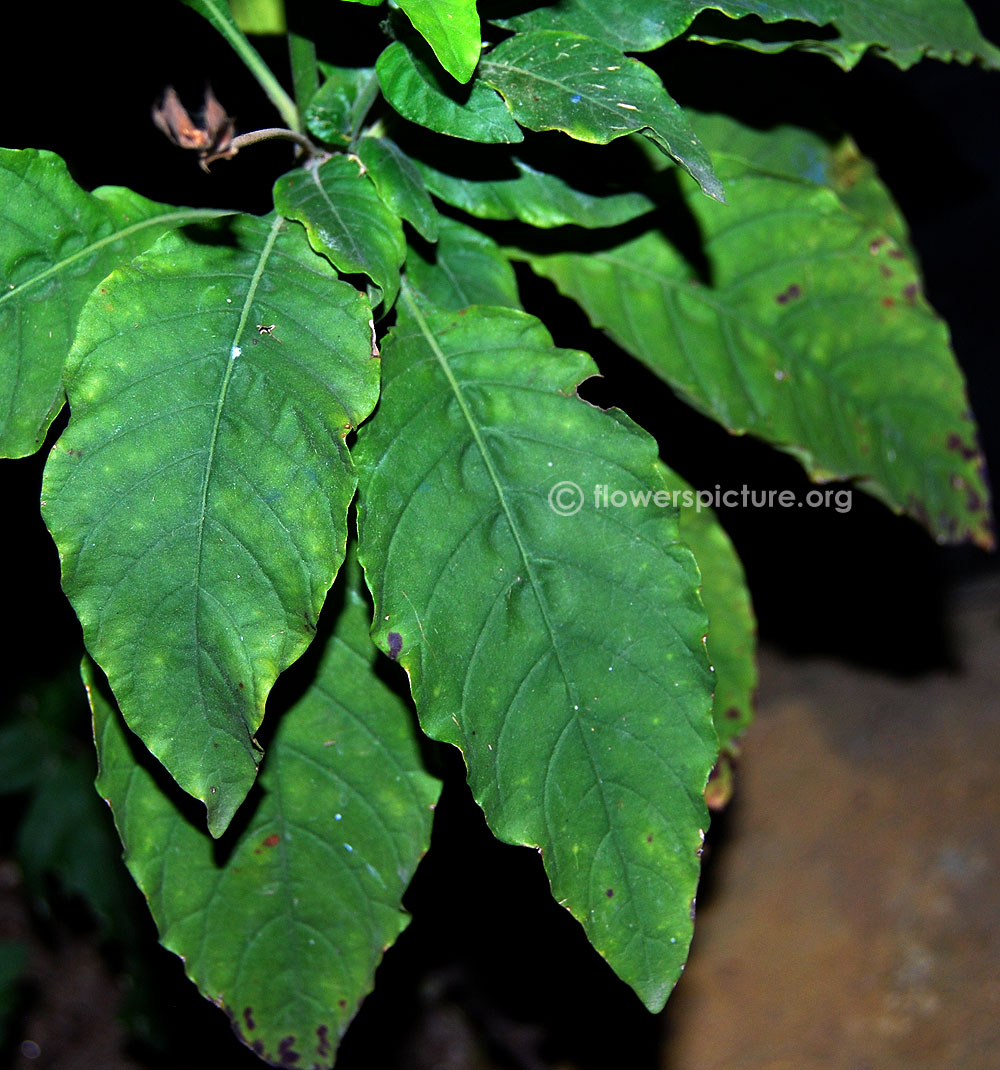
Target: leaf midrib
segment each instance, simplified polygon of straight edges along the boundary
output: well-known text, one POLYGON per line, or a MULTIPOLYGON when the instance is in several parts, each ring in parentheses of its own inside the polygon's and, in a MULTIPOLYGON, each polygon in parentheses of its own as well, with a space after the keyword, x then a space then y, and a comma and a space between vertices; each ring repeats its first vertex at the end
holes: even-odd
MULTIPOLYGON (((220 388, 212 431, 210 437, 202 484, 196 536, 196 558, 193 586, 199 606, 201 600, 197 593, 201 590, 201 578, 205 554, 205 527, 207 519, 209 491, 214 468, 214 460, 218 445, 224 408, 229 388, 238 358, 235 353, 243 336, 257 290, 275 243, 285 223, 283 216, 276 216, 258 258, 258 262, 246 293, 238 325, 232 340, 229 353, 226 358, 226 368, 220 388)), ((200 614, 196 608, 194 616, 194 636, 196 649, 203 649, 200 634, 200 614)))
POLYGON ((461 388, 446 357, 412 293, 409 284, 403 280, 401 292, 423 336, 442 370, 457 402, 481 456, 516 545, 537 602, 555 657, 569 693, 575 698, 575 689, 561 653, 554 626, 549 616, 545 600, 542 595, 540 582, 536 576, 518 526, 511 511, 497 471, 461 388))
POLYGON ((99 251, 112 243, 125 239, 145 228, 175 221, 194 221, 202 219, 214 219, 231 213, 227 211, 210 209, 186 209, 151 217, 120 230, 115 231, 107 236, 89 244, 69 256, 65 257, 26 281, 0 295, 0 304, 39 284, 54 275, 64 270, 78 260, 99 251))

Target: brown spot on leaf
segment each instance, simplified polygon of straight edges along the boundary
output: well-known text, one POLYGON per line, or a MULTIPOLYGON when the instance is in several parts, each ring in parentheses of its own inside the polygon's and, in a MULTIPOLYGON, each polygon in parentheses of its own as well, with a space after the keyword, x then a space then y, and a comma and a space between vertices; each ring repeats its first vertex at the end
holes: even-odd
POLYGON ((802 296, 802 291, 800 286, 796 283, 792 283, 782 292, 777 295, 775 299, 779 304, 784 305, 802 296))
POLYGON ((319 1025, 316 1030, 318 1040, 317 1053, 321 1058, 332 1054, 332 1048, 329 1042, 329 1028, 325 1025, 319 1025))
POLYGON ((882 297, 881 302, 882 307, 891 308, 895 306, 895 299, 890 296, 882 297))
POLYGON ((256 1024, 252 1014, 252 1008, 248 1006, 243 1009, 243 1018, 247 1029, 252 1031, 256 1028, 256 1024))
POLYGON ((614 895, 614 891, 612 888, 608 888, 605 893, 605 894, 608 898, 612 898, 614 895))
POLYGON ((977 452, 975 448, 965 443, 957 433, 952 432, 948 436, 946 443, 948 449, 958 452, 965 460, 971 460, 976 456, 977 452))
POLYGON ((263 842, 264 846, 271 848, 277 845, 280 841, 280 836, 276 833, 272 833, 265 838, 263 842))
POLYGON ((904 287, 903 291, 903 295, 906 300, 910 302, 915 302, 919 293, 919 284, 915 282, 911 282, 904 287))

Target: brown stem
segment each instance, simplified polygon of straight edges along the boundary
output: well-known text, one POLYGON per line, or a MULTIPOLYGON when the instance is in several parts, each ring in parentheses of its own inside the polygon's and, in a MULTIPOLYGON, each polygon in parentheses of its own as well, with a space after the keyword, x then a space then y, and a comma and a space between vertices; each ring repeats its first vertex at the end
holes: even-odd
POLYGON ((277 127, 279 128, 265 128, 241 134, 232 139, 229 148, 237 151, 248 146, 265 140, 278 139, 291 140, 300 146, 311 158, 320 154, 320 150, 304 135, 290 129, 277 127))

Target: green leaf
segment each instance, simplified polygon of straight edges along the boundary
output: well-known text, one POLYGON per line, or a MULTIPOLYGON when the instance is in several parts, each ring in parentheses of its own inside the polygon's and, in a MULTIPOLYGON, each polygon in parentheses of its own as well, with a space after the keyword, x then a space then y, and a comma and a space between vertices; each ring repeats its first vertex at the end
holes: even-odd
POLYGON ((891 5, 877 0, 841 0, 838 13, 831 19, 840 35, 815 39, 800 31, 787 39, 760 40, 748 35, 746 27, 736 23, 731 29, 712 24, 716 34, 692 33, 691 39, 716 44, 732 44, 763 52, 778 52, 793 47, 826 55, 845 70, 851 70, 870 49, 905 70, 925 57, 968 64, 977 60, 992 69, 1000 68, 1000 50, 981 35, 973 15, 963 0, 895 0, 891 5))
POLYGON ((586 227, 614 226, 632 220, 652 210, 654 203, 642 193, 633 191, 595 195, 575 188, 556 175, 537 170, 515 157, 506 157, 501 175, 494 178, 473 179, 440 170, 418 160, 417 164, 429 189, 444 202, 481 219, 519 220, 541 229, 571 224, 586 227))
POLYGON ((274 187, 274 202, 277 210, 286 217, 300 221, 306 228, 311 246, 343 273, 365 273, 380 290, 388 309, 398 292, 400 268, 405 256, 405 241, 399 217, 382 202, 373 183, 363 174, 357 162, 339 154, 319 166, 296 170, 281 177, 274 187))
POLYGON ((461 84, 470 80, 478 62, 481 46, 480 23, 475 0, 398 0, 399 6, 405 13, 414 27, 429 44, 441 65, 461 84))
POLYGON ((435 245, 422 248, 411 247, 407 257, 406 276, 418 303, 425 308, 459 309, 478 304, 520 308, 517 283, 512 266, 495 242, 478 230, 441 216, 439 238, 435 245))
POLYGON ((297 108, 255 48, 249 42, 235 20, 226 0, 183 0, 181 1, 204 17, 226 40, 251 72, 281 116, 287 127, 300 132, 301 126, 297 108))
POLYGON ((815 481, 851 479, 894 509, 917 517, 941 542, 969 540, 992 546, 989 499, 962 376, 950 350, 947 328, 922 298, 917 268, 889 234, 849 211, 830 189, 758 171, 743 161, 724 159, 720 170, 732 195, 732 205, 723 212, 688 187, 684 197, 703 237, 709 277, 703 280, 659 231, 589 254, 561 253, 529 255, 531 266, 583 306, 591 320, 670 383, 685 399, 735 433, 751 432, 797 457, 815 481))
POLYGON ((294 33, 288 33, 289 60, 291 69, 296 105, 300 114, 304 115, 306 108, 318 91, 319 83, 318 62, 314 41, 294 33))
POLYGON ((92 289, 115 267, 143 251, 168 230, 196 220, 206 220, 227 214, 216 210, 176 208, 149 201, 132 191, 117 187, 102 187, 89 194, 74 183, 60 157, 48 151, 0 149, 0 221, 4 227, 0 248, 0 396, 6 399, 0 414, 0 457, 20 457, 33 453, 43 444, 48 428, 65 401, 61 375, 79 313, 92 289))
POLYGON ((925 56, 946 61, 955 60, 964 63, 980 60, 993 69, 1000 67, 1000 50, 983 38, 978 29, 975 18, 963 0, 895 0, 890 6, 879 0, 842 0, 842 12, 833 20, 841 35, 840 40, 810 43, 810 49, 828 54, 847 70, 853 67, 870 46, 904 70, 925 56))
POLYGON ((377 396, 377 368, 371 352, 368 302, 311 252, 303 229, 280 218, 239 217, 227 228, 198 236, 169 235, 131 265, 110 275, 84 308, 66 372, 72 420, 50 456, 43 481, 43 513, 61 554, 64 588, 80 619, 88 649, 106 672, 128 723, 185 790, 206 803, 211 833, 221 835, 254 780, 260 752, 254 738, 272 682, 311 642, 318 613, 345 552, 347 510, 357 479, 343 439, 371 411, 377 396), (259 336, 256 323, 275 330, 259 336))
POLYGON ((304 113, 308 130, 316 137, 329 144, 347 145, 351 142, 359 125, 378 92, 378 82, 373 68, 351 68, 335 67, 324 64, 325 82, 312 98, 304 113))
POLYGON ((516 143, 523 140, 523 133, 511 117, 502 99, 478 79, 467 89, 448 84, 420 52, 415 43, 409 48, 397 40, 387 47, 377 61, 376 69, 385 99, 404 118, 437 132, 472 141, 484 143, 516 143))
POLYGON ((254 35, 280 35, 286 33, 286 17, 284 0, 228 0, 233 18, 243 33, 254 35))
POLYGON ((325 642, 310 686, 281 717, 260 780, 261 791, 248 823, 220 857, 207 835, 192 825, 134 754, 120 719, 93 684, 89 683, 100 766, 97 788, 111 806, 125 849, 125 861, 149 903, 164 945, 183 958, 187 973, 203 994, 227 1012, 240 1038, 270 1064, 291 1066, 296 1055, 309 1067, 333 1067, 336 1045, 372 984, 382 954, 409 922, 399 903, 428 842, 438 783, 423 771, 408 709, 378 678, 372 664, 375 652, 366 632, 371 616, 352 584, 335 633, 325 642))
POLYGON ((841 10, 841 0, 747 0, 743 3, 697 0, 633 0, 627 5, 615 0, 561 0, 557 4, 539 8, 511 18, 493 20, 499 25, 522 32, 548 29, 581 33, 608 43, 624 51, 653 51, 684 32, 699 12, 710 9, 720 11, 734 19, 753 14, 769 23, 792 19, 825 25, 841 10))
POLYGON ((724 201, 723 189, 713 171, 711 160, 678 105, 672 100, 654 71, 603 42, 575 33, 544 30, 513 36, 489 52, 480 63, 479 79, 501 93, 517 122, 535 131, 560 130, 584 142, 604 144, 630 133, 640 132, 680 164, 698 181, 706 195, 724 201))
POLYGON ((380 197, 397 216, 410 222, 425 240, 433 242, 437 239, 439 218, 420 172, 414 162, 388 138, 365 137, 358 144, 358 155, 380 197))
POLYGON ((555 897, 581 921, 595 947, 653 1010, 662 1006, 686 959, 705 811, 702 793, 716 754, 698 575, 692 554, 678 541, 676 510, 659 508, 604 509, 595 505, 595 489, 607 485, 626 494, 661 490, 655 442, 618 411, 603 412, 575 397, 576 385, 596 370, 586 354, 556 349, 539 321, 511 309, 481 308, 422 316, 404 292, 408 314, 390 334, 383 353, 383 393, 377 413, 359 432, 355 453, 359 468, 359 554, 376 601, 374 637, 407 670, 422 726, 433 737, 461 747, 474 795, 501 840, 540 847, 555 897))
POLYGON ((897 244, 912 254, 907 226, 887 187, 879 179, 875 166, 862 155, 853 141, 846 136, 833 145, 814 132, 786 124, 765 130, 747 126, 728 116, 695 112, 700 133, 710 149, 743 159, 759 170, 827 186, 836 193, 844 205, 870 224, 884 229, 897 244))
POLYGON ((680 507, 680 537, 690 547, 698 562, 702 577, 701 597, 709 617, 708 650, 714 673, 713 719, 721 748, 727 752, 750 724, 753 716, 752 702, 757 682, 756 659, 756 622, 742 564, 732 543, 707 500, 673 471, 661 466, 664 478, 680 507))

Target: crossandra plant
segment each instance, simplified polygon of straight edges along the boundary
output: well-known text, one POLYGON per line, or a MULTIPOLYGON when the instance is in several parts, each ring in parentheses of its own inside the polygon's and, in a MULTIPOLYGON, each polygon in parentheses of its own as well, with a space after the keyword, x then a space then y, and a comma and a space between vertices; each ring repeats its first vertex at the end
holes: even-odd
POLYGON ((383 955, 408 921, 400 901, 427 846, 440 782, 424 771, 419 733, 462 750, 472 792, 497 838, 539 850, 554 894, 614 971, 653 1012, 663 1007, 688 955, 710 772, 724 766, 749 718, 755 680, 753 615, 739 560, 716 517, 668 465, 679 460, 621 411, 587 404, 576 389, 598 370, 587 353, 556 348, 545 323, 524 309, 518 279, 545 278, 616 344, 612 360, 641 362, 686 403, 737 435, 750 434, 797 458, 822 495, 864 492, 922 523, 939 542, 993 543, 983 461, 947 329, 925 300, 904 221, 873 167, 850 141, 681 108, 671 96, 670 58, 690 49, 817 52, 849 71, 869 49, 904 69, 923 57, 1000 66, 961 0, 561 0, 553 5, 465 0, 328 1, 343 26, 368 23, 378 47, 349 67, 329 62, 333 42, 288 32, 289 79, 268 70, 247 32, 285 33, 282 1, 186 0, 235 48, 280 116, 273 129, 238 131, 220 84, 193 102, 166 88, 153 120, 206 168, 253 168, 257 141, 284 137, 297 153, 265 216, 155 203, 124 187, 78 188, 60 157, 41 149, 0 151, 0 363, 4 457, 36 453, 65 404, 69 423, 49 448, 40 504, 61 559, 63 587, 82 624, 101 793, 111 806, 130 872, 146 897, 164 943, 257 1055, 277 1065, 329 1067, 383 955), (311 646, 310 681, 269 724, 266 754, 256 740, 275 679, 311 646))

